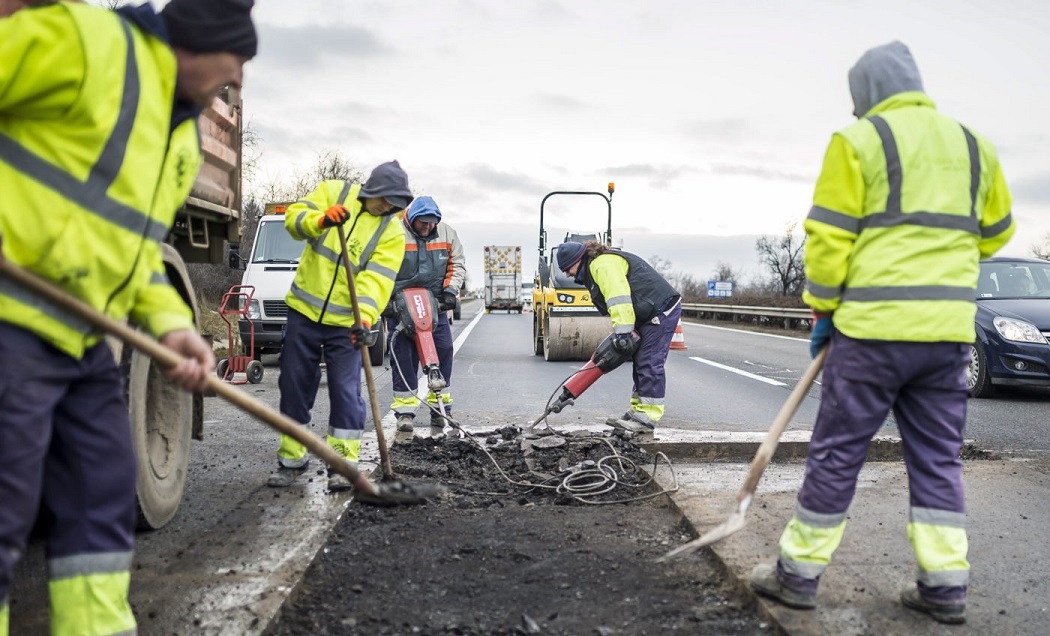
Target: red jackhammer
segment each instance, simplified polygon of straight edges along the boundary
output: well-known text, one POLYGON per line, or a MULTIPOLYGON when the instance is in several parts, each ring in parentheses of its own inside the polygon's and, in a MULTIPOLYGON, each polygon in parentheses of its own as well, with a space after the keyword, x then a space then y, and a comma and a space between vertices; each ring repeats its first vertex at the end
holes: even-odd
MULTIPOLYGON (((438 305, 432 293, 424 288, 406 288, 398 293, 394 301, 394 307, 399 323, 395 331, 395 336, 402 333, 414 339, 422 370, 427 377, 428 389, 436 394, 446 386, 446 381, 441 374, 439 360, 434 340, 433 333, 439 323, 438 305)), ((402 374, 408 370, 401 370, 402 374)))
POLYGON ((557 400, 548 404, 543 414, 528 427, 532 429, 552 413, 559 413, 567 406, 571 405, 601 376, 613 370, 632 358, 640 342, 640 337, 636 332, 631 331, 631 349, 624 351, 617 351, 613 346, 613 339, 611 335, 601 342, 586 365, 576 372, 567 380, 563 383, 561 393, 557 400))

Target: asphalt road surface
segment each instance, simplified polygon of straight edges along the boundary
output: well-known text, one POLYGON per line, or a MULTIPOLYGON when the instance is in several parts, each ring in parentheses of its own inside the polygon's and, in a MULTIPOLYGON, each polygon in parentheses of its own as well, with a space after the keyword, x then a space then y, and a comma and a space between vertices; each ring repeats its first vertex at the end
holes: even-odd
MULTIPOLYGON (((205 400, 205 440, 194 442, 187 491, 174 522, 159 531, 140 534, 133 568, 131 600, 143 634, 257 633, 277 608, 346 507, 346 495, 325 495, 323 470, 314 463, 310 487, 294 497, 265 487, 266 478, 275 465, 277 434, 216 398, 205 400)), ((713 431, 765 431, 809 362, 808 344, 803 332, 797 339, 686 323, 682 326, 688 351, 672 350, 667 363, 668 383, 666 428, 713 431)), ((479 301, 463 304, 463 319, 452 326, 457 348, 452 386, 455 418, 467 426, 527 425, 540 415, 548 399, 581 362, 546 362, 532 351, 532 314, 481 314, 479 301)), ((971 400, 967 435, 989 450, 1043 456, 1050 453, 1050 392, 1014 391, 992 400, 971 400)), ((18 569, 11 596, 12 634, 47 634, 46 578, 42 542, 37 539, 18 569)), ((549 419, 554 426, 561 422, 599 423, 626 410, 631 388, 630 370, 625 366, 600 379, 573 406, 549 419)), ((241 385, 241 389, 276 408, 278 367, 267 357, 264 380, 258 385, 241 385)), ((811 429, 817 410, 820 388, 814 385, 791 425, 792 429, 811 429)), ((327 388, 323 381, 314 410, 313 432, 323 434, 327 425, 327 388)), ((390 402, 390 369, 377 368, 379 403, 385 413, 390 402)), ((363 461, 379 461, 374 441, 362 451, 363 461)), ((894 434, 892 419, 885 432, 894 434)))

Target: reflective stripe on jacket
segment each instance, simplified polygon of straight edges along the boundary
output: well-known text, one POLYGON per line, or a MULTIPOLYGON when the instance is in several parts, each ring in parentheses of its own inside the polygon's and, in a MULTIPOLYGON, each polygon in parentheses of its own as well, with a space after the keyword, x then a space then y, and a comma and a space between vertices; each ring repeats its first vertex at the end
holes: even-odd
POLYGON ((444 222, 439 222, 429 236, 425 238, 419 237, 412 229, 408 220, 402 217, 402 225, 405 235, 405 255, 396 279, 394 292, 408 288, 423 287, 431 291, 438 300, 443 292, 457 295, 465 279, 466 273, 463 247, 456 231, 444 222))
MULTIPOLYGON (((176 211, 189 193, 201 161, 196 121, 191 119, 170 131, 177 65, 169 45, 123 21, 116 13, 76 2, 23 10, 0 22, 0 112, 0 232, 4 257, 54 283, 116 320, 130 316, 154 336, 194 326, 190 310, 167 281, 159 244, 167 235, 176 211)), ((75 358, 102 338, 84 323, 0 278, 0 318, 26 328, 75 358)))
POLYGON ((592 257, 584 256, 577 273, 576 281, 586 286, 590 292, 595 306, 602 314, 610 316, 614 333, 630 333, 637 324, 649 321, 661 310, 666 309, 670 299, 679 295, 670 284, 647 262, 633 254, 615 250, 592 257))
POLYGON ((374 326, 390 297, 396 276, 404 255, 404 235, 394 215, 376 216, 365 211, 358 197, 361 185, 341 180, 323 181, 311 194, 288 207, 285 216, 285 227, 294 239, 307 241, 290 291, 286 297, 287 305, 316 322, 328 325, 350 327, 355 323, 338 231, 334 228, 319 228, 319 220, 331 205, 342 204, 351 214, 344 225, 351 264, 354 270, 354 282, 362 321, 374 326))
POLYGON ((808 235, 805 257, 807 282, 803 298, 816 312, 834 312, 834 326, 851 338, 927 342, 941 341, 973 342, 978 260, 991 255, 1006 243, 1015 229, 1010 211, 1011 199, 992 143, 937 112, 928 96, 917 91, 893 95, 873 108, 864 118, 833 136, 816 187, 813 207, 804 225, 808 235))

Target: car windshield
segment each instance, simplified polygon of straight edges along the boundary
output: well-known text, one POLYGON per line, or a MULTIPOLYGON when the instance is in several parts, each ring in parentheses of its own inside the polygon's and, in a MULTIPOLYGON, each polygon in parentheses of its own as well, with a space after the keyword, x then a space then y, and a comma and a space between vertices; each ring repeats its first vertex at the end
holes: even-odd
POLYGON ((1050 297, 1050 263, 1019 262, 982 262, 977 291, 977 299, 1005 298, 1050 297))
POLYGON ((294 240, 286 230, 282 222, 261 222, 253 250, 252 263, 298 263, 304 246, 303 242, 294 240))

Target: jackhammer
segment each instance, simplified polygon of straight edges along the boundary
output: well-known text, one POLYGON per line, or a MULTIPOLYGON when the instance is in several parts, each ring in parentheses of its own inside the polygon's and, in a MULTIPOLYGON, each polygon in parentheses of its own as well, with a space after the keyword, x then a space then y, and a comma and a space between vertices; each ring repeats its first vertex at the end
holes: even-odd
POLYGON ((597 346, 594 353, 586 365, 576 372, 562 384, 560 396, 552 403, 548 404, 543 414, 532 423, 528 428, 533 429, 551 413, 560 413, 564 408, 573 404, 599 377, 610 372, 632 358, 639 345, 641 337, 633 330, 630 335, 631 346, 628 350, 618 351, 613 346, 613 335, 608 336, 597 346))
POLYGON ((432 293, 424 288, 407 288, 397 293, 394 302, 394 310, 398 320, 398 325, 395 330, 394 338, 403 333, 414 340, 422 369, 427 378, 428 389, 436 394, 448 384, 441 374, 439 360, 433 334, 439 323, 438 305, 432 293))

